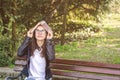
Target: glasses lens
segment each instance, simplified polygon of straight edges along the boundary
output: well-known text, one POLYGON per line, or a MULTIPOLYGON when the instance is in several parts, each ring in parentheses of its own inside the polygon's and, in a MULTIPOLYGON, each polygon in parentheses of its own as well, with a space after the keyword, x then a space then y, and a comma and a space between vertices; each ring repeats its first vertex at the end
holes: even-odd
POLYGON ((37 29, 35 30, 36 32, 45 33, 45 30, 41 30, 37 29))

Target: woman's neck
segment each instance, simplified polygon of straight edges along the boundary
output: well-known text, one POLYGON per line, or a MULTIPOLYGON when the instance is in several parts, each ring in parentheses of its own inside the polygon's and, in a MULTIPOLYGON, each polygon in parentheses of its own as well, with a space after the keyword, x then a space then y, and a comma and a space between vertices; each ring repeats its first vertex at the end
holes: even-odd
POLYGON ((44 40, 39 40, 41 41, 37 40, 37 43, 40 48, 43 44, 44 42, 44 40))

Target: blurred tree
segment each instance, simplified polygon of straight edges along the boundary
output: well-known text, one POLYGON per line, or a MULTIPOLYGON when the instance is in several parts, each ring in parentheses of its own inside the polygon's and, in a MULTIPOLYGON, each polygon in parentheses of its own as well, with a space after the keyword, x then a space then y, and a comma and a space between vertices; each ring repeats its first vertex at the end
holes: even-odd
POLYGON ((109 6, 110 7, 109 11, 110 9, 110 12, 115 13, 120 13, 120 6, 119 8, 120 4, 120 0, 113 0, 109 6))
POLYGON ((0 24, 4 26, 3 32, 2 30, 2 35, 6 34, 8 31, 7 27, 9 26, 7 26, 9 22, 8 14, 7 16, 6 14, 6 10, 5 12, 6 8, 4 6, 6 2, 4 0, 0 0, 0 18, 2 18, 2 23, 0 24))
POLYGON ((0 0, 0 13, 2 25, 3 29, 0 33, 3 35, 7 34, 7 36, 10 36, 12 41, 14 42, 12 44, 13 50, 17 44, 18 46, 20 41, 18 40, 22 39, 28 29, 32 27, 38 22, 43 19, 46 20, 53 29, 55 33, 55 38, 57 38, 62 41, 61 42, 62 46, 65 42, 66 37, 65 34, 67 33, 71 33, 77 31, 79 31, 79 29, 84 29, 89 27, 93 29, 89 29, 95 31, 99 31, 99 29, 96 30, 96 26, 91 25, 89 22, 89 21, 98 22, 100 21, 101 15, 105 13, 108 10, 109 4, 112 0, 73 0, 0 0), (18 43, 15 42, 19 41, 18 43), (18 37, 20 38, 17 38, 18 37))

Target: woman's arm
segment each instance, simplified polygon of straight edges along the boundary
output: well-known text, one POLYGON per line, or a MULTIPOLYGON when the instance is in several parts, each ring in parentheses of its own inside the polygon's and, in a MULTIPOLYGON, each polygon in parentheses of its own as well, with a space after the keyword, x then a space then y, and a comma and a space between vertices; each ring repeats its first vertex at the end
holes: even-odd
POLYGON ((18 53, 16 54, 19 56, 21 56, 25 55, 28 51, 28 45, 30 44, 31 40, 31 38, 30 37, 26 37, 22 44, 21 45, 18 49, 18 53))
POLYGON ((52 44, 51 39, 47 39, 46 41, 46 45, 47 51, 48 60, 50 60, 50 61, 55 59, 55 51, 53 43, 52 44))
POLYGON ((38 23, 35 27, 31 28, 27 33, 27 35, 25 39, 19 48, 18 51, 17 55, 20 56, 22 56, 26 54, 27 52, 28 54, 28 46, 30 43, 33 36, 34 31, 40 23, 38 23))

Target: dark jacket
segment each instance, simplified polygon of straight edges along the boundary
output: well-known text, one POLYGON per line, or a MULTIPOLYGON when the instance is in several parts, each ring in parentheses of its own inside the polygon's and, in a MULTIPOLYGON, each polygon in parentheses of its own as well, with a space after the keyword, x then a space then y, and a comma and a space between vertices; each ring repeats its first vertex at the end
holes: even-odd
MULTIPOLYGON (((20 57, 24 56, 25 55, 29 56, 27 58, 28 64, 26 65, 22 71, 23 74, 27 76, 29 76, 28 73, 29 64, 30 60, 30 54, 29 50, 30 52, 29 48, 29 44, 30 44, 32 39, 28 37, 27 36, 19 48, 18 51, 17 55, 20 57)), ((55 53, 54 46, 51 41, 52 40, 46 40, 46 50, 47 48, 46 53, 46 57, 47 55, 46 60, 46 78, 45 76, 46 80, 47 80, 52 77, 51 71, 49 65, 50 61, 54 60, 55 58, 55 53)))

